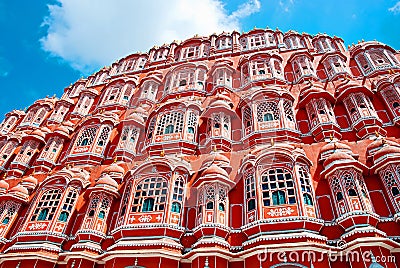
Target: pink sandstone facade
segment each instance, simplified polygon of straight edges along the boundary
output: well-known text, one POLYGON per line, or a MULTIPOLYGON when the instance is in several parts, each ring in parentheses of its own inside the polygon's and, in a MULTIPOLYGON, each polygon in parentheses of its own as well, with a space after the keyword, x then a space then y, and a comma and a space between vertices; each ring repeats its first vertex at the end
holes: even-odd
POLYGON ((49 97, 38 100, 25 111, 9 111, 0 127, 0 267, 131 267, 164 268, 343 267, 400 267, 400 53, 380 42, 361 42, 346 49, 341 38, 319 34, 315 36, 269 29, 254 29, 247 33, 236 32, 193 38, 152 48, 149 52, 132 54, 67 87, 61 98, 49 97))

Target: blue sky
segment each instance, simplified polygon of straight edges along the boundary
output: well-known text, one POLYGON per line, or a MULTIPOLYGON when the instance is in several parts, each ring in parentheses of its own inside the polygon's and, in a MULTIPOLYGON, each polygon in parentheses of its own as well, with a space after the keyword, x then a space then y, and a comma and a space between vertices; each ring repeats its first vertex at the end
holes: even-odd
POLYGON ((308 0, 240 0, 228 1, 206 0, 172 0, 168 1, 150 0, 146 1, 134 0, 54 0, 16 1, 0 0, 0 90, 2 94, 0 98, 0 121, 10 110, 27 108, 37 99, 50 95, 60 96, 66 86, 121 57, 137 51, 146 51, 154 45, 168 43, 175 39, 181 40, 196 34, 208 34, 235 29, 247 31, 253 28, 277 27, 283 31, 292 29, 313 34, 321 32, 342 37, 346 44, 355 43, 359 40, 378 40, 400 50, 400 1, 366 0, 362 1, 350 0, 318 0, 314 1, 308 0))

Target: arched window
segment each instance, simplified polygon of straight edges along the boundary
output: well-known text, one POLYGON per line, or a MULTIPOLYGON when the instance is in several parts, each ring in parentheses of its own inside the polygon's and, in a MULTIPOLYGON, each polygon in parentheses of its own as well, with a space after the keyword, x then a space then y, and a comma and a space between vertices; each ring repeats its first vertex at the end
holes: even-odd
POLYGON ((171 211, 173 212, 180 213, 181 209, 181 204, 177 202, 173 202, 171 207, 171 211))
POLYGON ((92 208, 89 212, 88 216, 91 217, 93 217, 95 212, 92 208))
POLYGON ((357 196, 357 194, 355 190, 356 189, 349 189, 348 192, 349 196, 357 196))
POLYGON ((223 203, 219 203, 218 209, 221 211, 225 211, 225 205, 223 203))
POLYGON ((32 216, 31 217, 31 221, 39 220, 43 221, 44 220, 52 220, 59 204, 61 197, 61 190, 57 189, 52 189, 44 192, 43 193, 36 205, 36 207, 32 216))
POLYGON ((4 223, 4 225, 9 223, 10 219, 9 217, 5 217, 2 222, 3 225, 4 223))
POLYGON ((174 125, 169 125, 165 127, 164 134, 169 134, 174 133, 174 125))
POLYGON ((176 179, 174 183, 174 187, 172 197, 173 202, 172 205, 171 211, 174 212, 180 213, 183 201, 184 191, 184 180, 180 177, 176 179))
POLYGON ((67 222, 68 216, 69 218, 69 213, 65 211, 61 212, 61 213, 58 220, 62 222, 67 222))
POLYGON ((211 201, 206 204, 206 209, 213 209, 214 207, 214 203, 211 201))
POLYGON ((255 209, 256 207, 256 187, 254 175, 254 170, 252 169, 246 171, 244 176, 245 178, 246 200, 247 198, 247 210, 250 211, 255 209))
POLYGON ((264 121, 273 121, 273 117, 272 113, 266 113, 265 115, 264 113, 263 120, 264 121))
POLYGON ((136 190, 134 194, 134 198, 132 208, 132 212, 164 211, 167 198, 167 191, 168 189, 166 180, 162 178, 158 177, 148 178, 144 179, 136 186, 136 190))
POLYGON ((77 146, 86 146, 91 145, 96 135, 97 129, 96 127, 86 127, 81 133, 81 134, 78 139, 77 146))
POLYGON ((281 190, 277 190, 277 191, 272 192, 272 195, 273 205, 279 205, 286 204, 286 197, 285 192, 281 190))
POLYGON ((38 221, 47 220, 47 218, 49 210, 48 208, 45 208, 41 210, 37 219, 38 221))
POLYGON ((101 210, 98 215, 99 220, 100 219, 104 219, 105 217, 105 211, 101 210))
POLYGON ((261 185, 262 189, 262 198, 264 206, 278 205, 285 204, 296 204, 295 187, 292 175, 288 170, 281 168, 277 168, 275 169, 271 169, 267 172, 262 175, 262 181, 261 185))
POLYGON ((304 203, 307 205, 313 205, 313 203, 312 198, 310 194, 304 193, 303 195, 304 203))
POLYGON ((249 199, 251 200, 248 200, 247 207, 248 211, 254 210, 256 207, 256 203, 255 201, 257 200, 253 199, 249 199))
POLYGON ((338 192, 336 195, 336 200, 339 201, 343 200, 343 196, 342 192, 338 192))
POLYGON ((275 120, 279 120, 280 116, 280 112, 278 107, 278 103, 274 101, 270 101, 268 102, 262 102, 257 105, 257 118, 258 122, 269 121, 275 120))
POLYGON ((175 112, 170 112, 162 115, 159 119, 158 123, 157 124, 157 128, 156 135, 170 134, 173 133, 182 133, 184 122, 183 123, 184 113, 180 111, 173 111, 175 112))
POLYGON ((153 211, 154 205, 154 198, 148 198, 144 200, 142 208, 142 212, 148 212, 153 211))
POLYGON ((400 194, 398 187, 394 187, 396 186, 392 187, 391 191, 392 191, 393 196, 396 196, 400 194))

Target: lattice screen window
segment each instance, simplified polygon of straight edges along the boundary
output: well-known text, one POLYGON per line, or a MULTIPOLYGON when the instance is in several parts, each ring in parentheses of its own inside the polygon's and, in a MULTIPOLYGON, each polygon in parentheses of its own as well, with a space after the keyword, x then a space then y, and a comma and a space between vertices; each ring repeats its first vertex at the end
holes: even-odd
POLYGON ((53 160, 54 161, 59 152, 62 147, 62 142, 63 140, 58 137, 51 137, 42 151, 40 158, 44 158, 49 160, 53 160))
POLYGON ((156 119, 157 119, 155 115, 151 120, 149 125, 148 130, 147 137, 148 141, 152 138, 155 130, 156 119))
POLYGON ((206 209, 214 209, 214 203, 216 196, 216 190, 214 185, 210 185, 206 188, 205 192, 205 196, 206 209))
POLYGON ((303 196, 304 203, 307 205, 313 205, 313 200, 312 195, 313 197, 313 192, 308 168, 307 168, 303 166, 299 167, 299 177, 301 188, 301 189, 303 196))
POLYGON ((213 113, 212 116, 208 122, 208 131, 211 131, 211 128, 215 129, 212 133, 213 136, 221 136, 221 135, 225 137, 230 138, 231 130, 230 117, 227 115, 223 113, 213 113))
POLYGON ((36 108, 32 108, 34 109, 29 110, 27 114, 25 116, 22 123, 27 123, 32 121, 35 116, 38 109, 36 108))
POLYGON ((174 183, 173 194, 172 198, 173 202, 171 207, 171 211, 173 212, 180 213, 182 208, 184 192, 184 180, 181 178, 177 178, 174 183))
POLYGON ((39 145, 40 144, 36 141, 30 140, 24 143, 19 153, 16 157, 14 161, 16 162, 25 163, 27 164, 30 160, 34 154, 39 145))
POLYGON ((269 121, 275 120, 279 120, 280 116, 280 112, 278 107, 278 103, 273 101, 268 101, 270 102, 262 102, 257 105, 257 118, 258 122, 269 121))
POLYGON ((360 53, 355 57, 356 61, 361 68, 365 75, 372 71, 372 69, 371 65, 364 54, 360 53))
POLYGON ((0 223, 4 224, 8 224, 13 217, 16 213, 20 206, 20 204, 18 204, 12 201, 5 201, 1 203, 0 208, 0 223))
POLYGON ((60 201, 62 195, 60 189, 52 189, 44 192, 43 192, 41 197, 39 201, 37 202, 36 207, 32 216, 31 217, 31 221, 33 221, 38 220, 36 221, 52 220, 60 201))
POLYGON ((81 133, 76 144, 76 146, 88 146, 92 144, 96 136, 97 128, 98 127, 86 127, 81 133))
POLYGON ((288 170, 280 168, 275 169, 271 169, 267 172, 262 175, 262 181, 261 185, 262 189, 262 198, 264 206, 278 205, 287 204, 296 204, 295 187, 292 175, 288 170))
POLYGON ((232 40, 231 37, 220 37, 222 38, 218 38, 216 42, 217 48, 217 49, 221 49, 230 48, 232 44, 232 40))
POLYGON ((111 130, 111 128, 107 126, 106 126, 101 129, 101 132, 98 138, 97 145, 100 146, 105 146, 107 144, 111 130))
POLYGON ((167 197, 167 193, 168 189, 167 182, 165 179, 158 177, 153 177, 151 178, 147 178, 143 180, 137 185, 132 206, 132 212, 141 212, 162 211, 165 209, 167 197))
POLYGON ((0 152, 1 152, 1 160, 6 161, 11 155, 17 146, 19 144, 15 141, 9 141, 3 146, 0 152))
POLYGON ((7 118, 2 125, 2 130, 7 132, 11 130, 14 126, 17 121, 17 117, 15 116, 11 116, 7 118))
POLYGON ((250 67, 252 75, 252 76, 263 75, 267 75, 271 76, 272 75, 271 70, 269 63, 269 59, 258 59, 260 60, 253 61, 251 62, 250 67))
POLYGON ((381 91, 383 96, 390 108, 399 109, 400 105, 400 98, 399 94, 397 90, 395 90, 393 86, 391 86, 386 89, 382 91, 381 91))
POLYGON ((225 211, 226 209, 227 196, 227 192, 228 192, 226 188, 219 185, 218 190, 218 210, 221 211, 225 211))
POLYGON ((342 186, 341 185, 339 179, 335 176, 329 180, 330 186, 334 194, 337 201, 339 201, 343 200, 342 186))
POLYGON ((243 50, 249 49, 248 48, 248 44, 247 46, 248 42, 247 37, 243 37, 245 38, 240 38, 239 41, 240 45, 241 45, 243 50))
POLYGON ((277 75, 278 76, 282 76, 283 74, 282 68, 282 64, 279 60, 275 59, 272 60, 275 72, 277 75))
POLYGON ((43 121, 45 116, 47 112, 45 108, 41 108, 41 110, 40 108, 36 114, 35 118, 33 122, 33 124, 38 125, 40 125, 42 121, 43 121))
POLYGON ((292 107, 293 103, 290 101, 284 101, 283 106, 286 117, 289 121, 294 121, 294 115, 292 107))
POLYGON ((123 197, 121 201, 120 211, 118 223, 121 224, 124 217, 127 211, 127 206, 128 208, 129 200, 131 195, 131 191, 132 183, 131 181, 126 187, 124 192, 123 197))
POLYGON ((152 100, 154 100, 156 95, 156 92, 158 87, 158 83, 152 81, 149 81, 145 82, 141 89, 142 91, 141 96, 142 98, 146 98, 152 100))
POLYGON ((251 108, 247 106, 243 110, 243 122, 245 127, 248 128, 246 127, 251 127, 253 125, 252 120, 252 115, 251 108))
POLYGON ((263 32, 262 34, 254 35, 250 36, 249 38, 250 48, 264 47, 266 44, 265 36, 263 32))
POLYGON ((274 35, 273 33, 268 33, 267 36, 267 40, 269 45, 273 45, 275 44, 275 40, 274 35))
POLYGON ((355 183, 352 174, 345 172, 347 173, 342 174, 341 178, 345 188, 350 196, 358 196, 355 183))
POLYGON ((78 194, 77 190, 71 189, 68 193, 66 198, 63 204, 61 212, 58 220, 60 221, 67 222, 68 219, 71 214, 73 209, 76 201, 78 194))
POLYGON ((385 184, 387 189, 391 192, 393 196, 396 196, 400 194, 399 191, 399 185, 397 185, 397 182, 393 172, 390 170, 388 169, 383 172, 380 173, 383 173, 383 180, 385 184))
POLYGON ((92 217, 94 216, 98 206, 99 200, 100 202, 99 196, 96 195, 95 197, 94 195, 89 206, 88 211, 88 217, 92 217))
POLYGON ((244 175, 245 181, 246 196, 247 202, 247 210, 250 211, 255 209, 256 207, 256 184, 254 174, 254 170, 252 169, 248 170, 247 170, 244 175))
POLYGON ((125 126, 123 129, 121 136, 120 142, 119 143, 118 148, 121 148, 126 149, 132 151, 136 151, 136 142, 138 138, 139 129, 132 126, 125 126))
POLYGON ((194 46, 192 47, 188 47, 183 49, 183 58, 186 59, 191 58, 195 58, 199 57, 200 50, 200 46, 194 46))
POLYGON ((108 213, 110 206, 111 202, 109 198, 107 197, 103 197, 103 200, 102 200, 98 215, 98 218, 103 219, 105 219, 108 214, 108 213))
POLYGON ((157 125, 157 131, 156 135, 170 134, 173 133, 182 133, 184 123, 183 122, 184 112, 180 112, 176 111, 178 112, 171 112, 164 114, 161 116, 157 125))
POLYGON ((373 62, 375 66, 387 65, 389 64, 390 66, 390 62, 389 60, 385 55, 382 49, 371 49, 366 52, 370 55, 370 57, 373 62))
POLYGON ((187 119, 187 123, 188 133, 194 134, 196 132, 197 126, 197 115, 193 112, 189 112, 189 115, 187 119))
POLYGON ((193 85, 194 83, 195 76, 194 69, 184 69, 186 70, 181 70, 174 75, 173 87, 177 87, 189 85, 193 85))

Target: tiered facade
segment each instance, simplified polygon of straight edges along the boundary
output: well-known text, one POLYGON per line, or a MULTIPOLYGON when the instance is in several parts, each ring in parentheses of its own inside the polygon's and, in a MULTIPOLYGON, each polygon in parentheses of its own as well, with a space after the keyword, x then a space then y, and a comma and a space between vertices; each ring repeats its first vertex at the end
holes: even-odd
POLYGON ((342 39, 321 34, 315 36, 269 29, 255 29, 247 33, 234 32, 194 38, 153 48, 147 53, 133 54, 64 89, 63 97, 39 99, 25 111, 9 111, 0 127, 0 267, 114 267, 179 268, 320 267, 399 267, 400 251, 400 53, 380 42, 361 42, 346 49, 342 39), (342 258, 348 254, 360 253, 360 259, 342 258), (310 258, 298 257, 308 253, 310 258))

